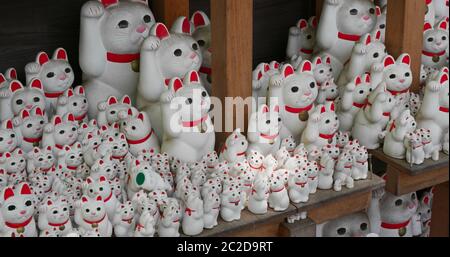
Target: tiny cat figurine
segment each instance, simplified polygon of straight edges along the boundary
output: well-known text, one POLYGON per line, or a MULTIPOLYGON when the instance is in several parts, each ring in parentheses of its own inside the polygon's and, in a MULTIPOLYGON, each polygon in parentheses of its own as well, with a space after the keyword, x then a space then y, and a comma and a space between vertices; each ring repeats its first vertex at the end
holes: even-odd
POLYGON ((105 156, 95 161, 91 168, 90 174, 92 178, 97 179, 101 176, 105 176, 107 179, 112 180, 116 177, 117 173, 115 169, 116 164, 111 155, 112 154, 108 154, 105 156))
POLYGON ((160 149, 158 139, 153 130, 151 126, 150 119, 146 113, 140 112, 135 118, 132 113, 132 109, 128 109, 128 118, 122 120, 120 124, 120 130, 124 133, 128 143, 129 147, 129 152, 133 155, 138 157, 139 153, 146 149, 153 149, 155 153, 159 153, 160 149))
POLYGON ((88 106, 87 98, 85 94, 85 90, 83 86, 78 86, 73 89, 69 89, 62 95, 58 99, 56 109, 56 115, 63 116, 69 113, 74 114, 74 117, 77 122, 81 123, 83 122, 88 123, 88 106))
POLYGON ((35 205, 33 201, 34 197, 33 192, 32 192, 28 183, 20 183, 16 188, 10 187, 3 188, 0 198, 0 234, 3 237, 37 237, 38 231, 37 233, 36 224, 34 218, 35 205))
POLYGON ((355 118, 352 130, 352 136, 356 139, 358 139, 361 145, 365 146, 370 150, 379 148, 380 144, 379 139, 380 134, 385 128, 390 119, 391 113, 395 106, 395 101, 393 96, 386 91, 386 83, 381 83, 368 97, 365 107, 359 110, 355 118))
POLYGON ((353 188, 354 186, 354 180, 352 177, 352 171, 354 159, 355 158, 351 152, 349 151, 345 151, 341 153, 336 162, 335 170, 333 180, 334 178, 334 184, 333 189, 338 192, 342 190, 342 186, 344 185, 348 188, 353 188))
POLYGON ((249 167, 249 171, 255 175, 256 176, 263 172, 263 167, 264 157, 260 152, 256 151, 252 151, 247 153, 247 159, 249 167))
POLYGON ((383 60, 378 66, 376 72, 371 72, 371 77, 373 85, 378 85, 383 82, 386 84, 386 90, 396 97, 402 95, 409 92, 412 82, 411 59, 409 54, 404 53, 399 56, 396 61, 391 55, 387 55, 383 60), (382 66, 384 66, 384 69, 378 69, 382 66))
POLYGON ((19 138, 16 133, 14 129, 14 126, 12 120, 6 120, 1 124, 0 129, 0 154, 7 152, 11 152, 15 150, 19 145, 19 138))
POLYGON ((262 176, 257 176, 253 184, 253 187, 248 199, 248 210, 254 214, 260 215, 265 214, 267 213, 269 193, 270 191, 270 186, 269 182, 268 177, 262 176))
POLYGON ((283 126, 280 133, 281 139, 291 136, 293 136, 296 142, 299 142, 302 133, 305 127, 310 113, 314 106, 314 101, 316 100, 318 93, 318 88, 312 72, 312 63, 308 61, 303 61, 296 73, 293 67, 288 64, 282 67, 281 74, 272 77, 270 83, 268 96, 272 99, 273 98, 277 99, 277 101, 270 103, 269 106, 278 105, 280 106, 280 115, 283 126))
POLYGON ((204 210, 203 208, 204 202, 195 192, 189 192, 184 203, 185 204, 184 213, 181 225, 183 233, 188 236, 193 236, 201 234, 204 228, 204 210))
POLYGON ((320 87, 320 88, 316 102, 318 104, 324 104, 328 102, 334 102, 339 95, 339 91, 337 86, 334 82, 334 79, 332 79, 325 81, 320 87))
POLYGON ((180 220, 182 216, 181 209, 180 205, 177 200, 172 198, 161 206, 160 207, 162 213, 160 222, 158 224, 157 232, 160 237, 180 237, 179 230, 180 224, 180 220))
POLYGON ((423 163, 425 160, 425 154, 421 136, 419 132, 417 131, 415 132, 411 132, 405 135, 404 143, 406 150, 406 161, 411 164, 419 165, 423 163))
POLYGON ((103 200, 106 211, 111 222, 114 220, 115 213, 120 203, 113 192, 110 185, 110 181, 104 176, 100 176, 97 180, 90 177, 87 178, 83 185, 83 191, 86 196, 93 198, 97 196, 101 196, 102 200, 103 200))
POLYGON ((285 181, 282 177, 275 175, 277 174, 273 174, 270 178, 270 192, 268 200, 269 206, 277 212, 286 210, 289 206, 289 197, 288 192, 285 185, 285 181))
POLYGON ((367 214, 363 212, 360 212, 352 214, 321 224, 319 224, 316 229, 318 237, 367 237, 370 233, 370 222, 367 214))
POLYGON ((200 11, 196 11, 191 18, 191 22, 194 26, 192 36, 197 42, 201 50, 203 58, 202 66, 200 67, 199 72, 202 81, 205 88, 208 92, 208 94, 212 94, 212 72, 211 68, 212 64, 211 37, 211 25, 210 21, 208 17, 204 12, 200 11))
POLYGON ((105 101, 110 95, 119 98, 128 95, 134 100, 139 77, 139 59, 141 46, 144 40, 149 34, 150 29, 155 23, 155 18, 146 1, 122 1, 116 0, 110 1, 103 0, 99 1, 89 1, 84 4, 81 10, 80 43, 79 59, 81 68, 86 81, 85 86, 89 104, 89 118, 96 117, 98 104, 105 101))
POLYGON ((335 134, 335 138, 333 139, 336 144, 336 148, 337 147, 340 149, 342 149, 349 143, 350 139, 350 134, 349 132, 345 132, 339 131, 335 134))
POLYGON ((56 162, 56 159, 53 153, 53 147, 49 146, 43 149, 36 147, 31 151, 27 154, 27 171, 30 176, 35 173, 54 174, 56 162))
POLYGON ((133 114, 138 112, 131 104, 131 99, 128 95, 124 95, 120 100, 114 96, 107 97, 107 100, 98 104, 98 111, 97 118, 98 128, 107 125, 112 125, 121 120, 121 117, 127 117, 128 112, 131 107, 133 114))
POLYGON ((197 162, 206 154, 214 150, 215 136, 213 124, 208 112, 210 108, 211 102, 210 98, 206 91, 202 85, 197 71, 191 71, 186 76, 183 83, 179 78, 172 79, 169 84, 169 90, 162 94, 161 98, 162 118, 163 130, 164 138, 162 142, 161 151, 165 152, 174 157, 184 162, 197 162))
POLYGON ((354 80, 354 78, 358 76, 362 76, 375 70, 380 67, 380 65, 386 56, 387 52, 386 48, 381 38, 381 33, 378 29, 374 35, 369 34, 365 34, 353 48, 350 59, 348 63, 345 67, 338 79, 338 85, 343 87, 348 83, 354 80))
MULTIPOLYGON (((45 110, 46 106, 46 102, 44 94, 42 82, 38 79, 34 79, 29 82, 27 87, 24 87, 21 82, 15 80, 11 80, 8 87, 3 90, 3 94, 0 98, 0 107, 1 121, 5 121, 9 119, 12 119, 20 114, 20 110, 21 111, 25 109, 31 111, 32 108, 37 107, 41 108, 41 110, 45 110)), ((46 120, 47 122, 47 115, 46 120)))
POLYGON ((309 60, 311 59, 316 41, 316 37, 317 19, 313 15, 308 21, 304 19, 300 19, 295 26, 291 27, 289 31, 288 43, 286 51, 287 59, 291 59, 299 56, 304 60, 309 60))
POLYGON ((131 201, 128 201, 124 203, 119 205, 118 205, 115 211, 114 220, 113 218, 114 231, 114 235, 117 237, 130 237, 134 235, 135 229, 136 224, 134 208, 131 201))
POLYGON ((151 123, 160 141, 162 141, 163 131, 163 121, 161 117, 161 109, 160 102, 161 96, 167 89, 167 84, 173 77, 183 78, 190 72, 194 70, 198 71, 202 64, 202 54, 201 49, 198 44, 191 35, 192 31, 191 26, 191 22, 185 17, 179 17, 174 23, 170 32, 164 24, 158 23, 151 28, 150 35, 144 42, 141 51, 141 70, 138 87, 138 93, 137 104, 139 109, 146 112, 151 119, 151 123))
POLYGON ((320 92, 320 90, 322 85, 327 81, 329 81, 333 79, 333 71, 331 67, 331 60, 330 56, 324 54, 323 58, 319 57, 319 56, 314 58, 312 62, 313 64, 313 74, 320 92))
POLYGON ((434 27, 429 23, 425 23, 424 28, 423 48, 422 53, 422 64, 426 67, 437 69, 442 68, 447 63, 446 50, 449 45, 449 40, 448 21, 443 20, 434 27))
POLYGON ((39 210, 38 226, 41 231, 41 237, 44 231, 53 231, 58 236, 65 236, 72 231, 73 228, 69 213, 69 204, 67 200, 63 197, 57 197, 55 200, 50 197, 40 205, 39 210))
POLYGON ((281 123, 280 125, 281 118, 279 117, 279 113, 280 109, 278 105, 273 106, 271 110, 267 105, 261 105, 259 110, 251 115, 249 122, 248 129, 248 133, 247 138, 249 142, 247 153, 254 151, 258 151, 265 156, 269 154, 275 154, 279 150, 281 142, 280 135, 281 123))
POLYGON ((324 190, 328 190, 333 188, 333 184, 334 180, 333 177, 334 173, 335 161, 333 157, 325 153, 326 154, 323 154, 320 160, 319 166, 318 185, 318 189, 324 190))
POLYGON ((369 74, 365 74, 362 79, 359 75, 356 77, 344 87, 341 91, 341 98, 337 106, 337 110, 336 112, 339 119, 339 130, 343 132, 350 132, 352 128, 355 118, 357 114, 361 109, 365 107, 367 100, 368 95, 372 92, 372 86, 370 76, 369 74))
POLYGON ((207 169, 207 173, 208 175, 212 173, 214 173, 213 172, 215 168, 217 164, 218 166, 219 161, 219 157, 216 151, 212 151, 214 152, 209 153, 204 156, 204 160, 206 161, 207 169))
POLYGON ((134 234, 134 237, 153 237, 155 233, 155 229, 156 221, 152 214, 148 211, 144 211, 140 217, 139 216, 139 221, 136 226, 134 234))
POLYGON ((293 137, 291 136, 282 140, 280 148, 284 147, 290 154, 292 157, 294 154, 294 152, 297 146, 293 137))
POLYGON ((0 152, 0 165, 5 171, 5 172, 9 174, 9 181, 13 184, 17 184, 23 182, 27 179, 27 174, 26 169, 27 165, 24 153, 20 148, 18 148, 12 152, 6 152, 2 154, 0 152))
POLYGON ((0 122, 12 117, 10 104, 11 104, 10 100, 11 94, 9 87, 10 83, 14 80, 18 80, 17 76, 17 72, 15 68, 9 68, 4 74, 0 72, 0 122))
POLYGON ((428 129, 431 130, 431 144, 438 147, 442 142, 445 135, 449 128, 448 109, 449 111, 449 76, 448 69, 446 67, 435 73, 427 83, 422 104, 418 114, 416 118, 418 123, 418 128, 428 129))
POLYGON ((94 231, 99 233, 101 237, 111 237, 112 233, 113 227, 108 217, 104 201, 100 195, 99 195, 94 198, 91 198, 86 196, 82 196, 80 200, 75 203, 76 208, 75 211, 75 223, 81 228, 88 231, 94 231))
POLYGON ((367 149, 363 146, 360 146, 355 148, 352 152, 353 157, 354 155, 354 160, 352 166, 352 177, 355 181, 359 180, 363 180, 367 179, 368 175, 368 170, 369 166, 368 161, 368 153, 367 149))
POLYGON ((390 122, 387 127, 388 129, 380 135, 384 138, 383 151, 386 155, 399 159, 404 159, 406 154, 406 150, 404 145, 404 141, 406 134, 410 133, 415 131, 417 124, 413 116, 411 115, 409 109, 402 112, 399 118, 390 122))
POLYGON ((372 200, 369 206, 368 213, 370 221, 371 232, 378 234, 382 237, 411 237, 415 235, 419 235, 421 231, 415 231, 414 217, 416 214, 418 203, 416 192, 411 193, 400 196, 396 196, 388 192, 384 192, 384 188, 380 190, 375 191, 372 196, 372 200))
POLYGON ((417 214, 420 218, 421 228, 421 237, 430 237, 431 224, 432 218, 432 213, 433 193, 433 189, 429 190, 423 191, 423 195, 419 198, 418 208, 417 209, 417 214))
POLYGON ((73 114, 69 113, 63 117, 56 115, 53 118, 51 123, 46 124, 44 128, 44 132, 42 140, 42 146, 45 147, 49 146, 54 147, 56 151, 63 150, 64 145, 72 146, 76 142, 78 135, 77 131, 78 127, 73 114))
POLYGON ((45 122, 44 113, 41 108, 36 106, 31 110, 29 111, 25 109, 21 111, 19 115, 14 120, 18 123, 17 130, 18 134, 21 139, 20 144, 21 149, 26 153, 30 151, 35 147, 39 147, 41 143, 42 139, 45 122))
POLYGON ((246 156, 246 152, 248 148, 248 142, 245 136, 242 135, 240 129, 236 129, 233 133, 229 135, 223 146, 220 155, 220 161, 226 161, 231 164, 244 160, 246 156))
POLYGON ((318 165, 316 161, 309 161, 306 166, 307 171, 308 175, 308 182, 310 193, 310 194, 314 194, 317 192, 318 184, 318 177, 319 169, 318 165))
POLYGON ((308 175, 306 168, 301 168, 303 169, 296 169, 293 174, 294 175, 290 177, 289 182, 289 196, 290 200, 294 203, 304 203, 308 202, 309 198, 310 191, 308 175))
POLYGON ((242 203, 241 199, 241 195, 242 193, 239 188, 240 187, 235 187, 232 185, 225 187, 222 193, 221 198, 221 205, 220 214, 221 218, 227 222, 231 222, 237 220, 239 220, 241 216, 241 212, 243 208, 244 203, 242 203))
POLYGON ((372 35, 377 35, 378 31, 380 31, 380 36, 379 38, 380 42, 384 43, 385 41, 387 18, 387 6, 384 7, 376 6, 377 22, 375 26, 373 32, 372 30, 372 35))
POLYGON ((71 146, 65 145, 62 150, 57 152, 57 164, 59 168, 58 173, 60 172, 59 177, 64 177, 66 173, 71 176, 77 176, 77 175, 83 167, 82 166, 84 163, 84 157, 82 151, 82 147, 80 143, 76 142, 71 146))
POLYGON ((166 190, 170 189, 169 187, 162 177, 157 173, 154 170, 149 163, 141 162, 138 160, 136 160, 127 179, 127 194, 129 199, 132 199, 135 193, 142 189, 149 191, 160 190, 166 190))
POLYGON ((321 149, 321 148, 329 143, 333 138, 339 127, 339 121, 337 116, 335 112, 335 106, 334 102, 329 102, 324 105, 318 105, 308 121, 305 129, 302 135, 301 141, 305 146, 307 151, 310 152, 321 149))
POLYGON ((68 60, 68 55, 65 49, 61 48, 57 48, 54 53, 52 59, 50 59, 46 52, 41 52, 37 55, 35 63, 34 61, 26 65, 25 70, 27 84, 35 79, 39 79, 42 83, 45 94, 45 100, 46 106, 45 110, 49 113, 55 113, 57 104, 58 97, 64 94, 72 85, 74 81, 75 75, 71 66, 68 60))
POLYGON ((267 104, 268 91, 270 80, 272 76, 279 73, 280 63, 274 61, 269 64, 267 63, 260 63, 255 69, 252 74, 252 95, 257 104, 256 106, 261 106, 259 105, 267 104))
POLYGON ((220 212, 220 204, 221 206, 220 195, 215 191, 211 191, 203 195, 203 208, 204 214, 203 216, 204 228, 209 229, 211 229, 218 225, 217 220, 218 216, 220 212))
POLYGON ((362 1, 356 0, 345 1, 339 0, 326 0, 324 4, 318 25, 316 37, 317 47, 319 50, 331 56, 334 76, 337 78, 351 55, 352 50, 355 44, 364 34, 369 33, 375 28, 377 18, 375 6, 372 1, 366 0, 362 1))

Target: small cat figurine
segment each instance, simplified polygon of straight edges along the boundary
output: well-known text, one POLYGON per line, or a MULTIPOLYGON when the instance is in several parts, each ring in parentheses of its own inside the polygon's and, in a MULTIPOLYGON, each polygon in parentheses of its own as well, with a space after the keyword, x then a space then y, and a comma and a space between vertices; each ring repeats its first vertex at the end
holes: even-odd
POLYGON ((127 117, 128 112, 131 107, 131 109, 133 114, 138 112, 132 105, 131 99, 128 95, 124 95, 120 100, 114 96, 108 97, 106 101, 98 103, 98 108, 97 121, 99 128, 106 125, 110 126, 121 120, 121 117, 127 117))
POLYGON ((310 60, 312 56, 314 49, 316 39, 316 35, 317 19, 313 16, 308 21, 304 19, 300 19, 295 26, 290 28, 286 53, 288 60, 296 56, 300 56, 304 60, 310 60))
POLYGON ((368 153, 367 149, 363 146, 359 146, 352 151, 352 153, 354 157, 354 161, 352 165, 352 177, 355 181, 359 180, 363 180, 367 179, 368 175, 368 170, 369 166, 368 161, 368 153))
POLYGON ((41 232, 41 237, 47 231, 52 231, 58 236, 65 236, 72 231, 72 222, 70 218, 69 208, 69 204, 67 200, 63 197, 59 197, 55 199, 51 199, 51 196, 40 205, 39 210, 38 226, 41 232))
POLYGON ((383 151, 386 155, 399 159, 405 159, 406 149, 404 145, 404 141, 406 134, 410 133, 415 131, 417 124, 413 116, 411 115, 409 110, 405 110, 398 119, 392 121, 387 125, 388 129, 380 135, 384 138, 383 151))
POLYGON ((4 188, 0 196, 0 234, 4 237, 37 237, 38 234, 34 217, 35 205, 33 201, 34 196, 28 183, 22 183, 14 188, 12 187, 8 187, 4 188))
POLYGON ((220 161, 226 161, 231 164, 244 160, 246 156, 246 152, 248 148, 248 142, 245 136, 242 135, 240 129, 236 129, 227 139, 224 144, 220 153, 220 161))
POLYGON ((203 59, 201 49, 192 36, 191 22, 185 17, 179 17, 174 23, 170 32, 164 24, 160 23, 155 24, 151 29, 149 37, 144 41, 141 52, 141 70, 138 87, 138 92, 137 105, 139 109, 146 112, 151 119, 151 123, 160 141, 162 141, 163 129, 163 120, 161 117, 161 107, 159 102, 163 93, 168 90, 167 85, 173 77, 184 78, 186 74, 194 70, 198 71, 202 64, 203 59))
POLYGON ((111 223, 114 219, 116 210, 120 203, 113 192, 110 185, 110 181, 104 176, 100 176, 97 180, 90 177, 88 177, 83 185, 83 194, 94 199, 97 196, 101 196, 105 208, 111 223))
POLYGON ((221 197, 221 207, 220 212, 221 218, 227 222, 229 222, 240 219, 243 204, 241 201, 241 196, 242 192, 240 191, 238 187, 235 187, 231 185, 223 189, 223 191, 221 197))
POLYGON ((438 24, 434 27, 429 23, 425 23, 424 28, 424 34, 422 56, 422 64, 426 67, 437 69, 441 68, 447 63, 446 50, 449 45, 449 39, 448 22, 444 20, 438 24))
POLYGON ((320 87, 320 88, 316 102, 318 104, 325 104, 328 102, 335 102, 339 95, 339 91, 337 86, 334 81, 334 79, 332 79, 325 81, 320 87))
POLYGON ((19 115, 14 120, 17 124, 17 133, 21 139, 20 144, 21 149, 25 152, 29 152, 35 147, 39 147, 41 143, 43 134, 44 127, 45 123, 44 112, 41 108, 36 106, 31 110, 29 111, 25 109, 21 111, 19 115))
POLYGON ((209 229, 211 229, 218 225, 217 220, 220 210, 221 201, 220 200, 220 195, 215 191, 211 191, 203 195, 203 208, 204 214, 203 216, 204 228, 209 229))
POLYGON ((2 123, 0 127, 0 153, 11 152, 15 150, 19 145, 19 138, 16 133, 14 129, 14 126, 12 120, 7 120, 3 122, 2 123))
POLYGON ((117 237, 130 237, 134 235, 135 229, 136 224, 134 208, 131 201, 128 201, 124 203, 117 206, 117 208, 115 212, 113 223, 114 227, 114 235, 117 237))
POLYGON ((77 140, 78 134, 77 130, 79 125, 76 122, 73 114, 69 113, 63 117, 56 115, 53 118, 51 123, 46 124, 44 128, 44 132, 42 140, 42 146, 45 147, 49 146, 54 147, 56 151, 63 150, 64 145, 72 146, 77 140))
POLYGON ((113 227, 110 221, 109 221, 104 201, 100 195, 99 195, 94 198, 91 198, 86 196, 82 196, 80 200, 75 203, 76 208, 75 211, 75 223, 81 228, 88 231, 95 231, 99 233, 101 237, 111 237, 112 233, 113 227))
POLYGON ((189 193, 184 202, 184 213, 181 225, 184 234, 188 236, 193 236, 201 234, 204 228, 204 208, 203 210, 204 201, 194 192, 189 193))
POLYGON ((257 104, 256 106, 261 106, 259 105, 267 104, 268 91, 270 80, 272 76, 279 73, 280 63, 274 61, 269 64, 267 63, 260 63, 255 69, 252 74, 252 95, 257 104))
POLYGON ((253 151, 257 151, 265 156, 269 154, 276 154, 280 147, 281 142, 280 135, 281 123, 280 125, 281 119, 279 116, 280 108, 278 105, 273 106, 271 110, 267 105, 262 105, 258 111, 253 113, 250 118, 248 128, 248 133, 247 138, 249 142, 249 145, 247 149, 247 154, 253 151))
POLYGON ((360 212, 352 214, 327 222, 324 224, 319 224, 317 227, 317 232, 318 237, 367 237, 370 233, 370 222, 367 214, 363 212, 360 212))
POLYGON ((79 52, 80 67, 86 80, 85 84, 89 105, 89 118, 96 118, 98 104, 105 101, 111 96, 121 98, 128 94, 134 102, 139 75, 139 66, 140 50, 144 39, 148 37, 151 28, 155 23, 155 18, 146 0, 136 1, 103 0, 99 1, 89 1, 84 4, 81 10, 81 18, 79 52))
POLYGON ((345 151, 341 153, 336 162, 335 170, 333 180, 334 178, 334 182, 333 189, 338 192, 342 190, 342 186, 344 185, 348 188, 353 188, 354 186, 354 180, 352 177, 352 170, 353 166, 354 158, 353 154, 349 151, 345 151))
POLYGON ((289 182, 289 196, 290 200, 294 203, 303 203, 308 202, 309 199, 310 189, 308 182, 309 181, 308 177, 308 173, 305 167, 301 169, 297 169, 293 172, 293 176, 290 177, 289 182))
POLYGON ((406 149, 406 161, 411 164, 419 165, 423 163, 425 160, 425 154, 421 136, 419 132, 415 131, 416 132, 411 132, 405 135, 404 141, 404 145, 406 149))
POLYGON ((27 180, 27 174, 26 170, 27 164, 23 151, 19 148, 18 148, 12 152, 8 152, 0 154, 0 167, 4 169, 4 170, 9 176, 9 182, 12 184, 17 184, 26 180, 27 180))
POLYGON ((80 168, 81 170, 84 163, 84 156, 83 156, 81 143, 77 142, 71 146, 65 145, 62 150, 57 152, 57 162, 59 169, 60 174, 56 174, 63 178, 67 173, 71 176, 77 176, 78 173, 80 173, 80 168))
POLYGON ((248 199, 248 210, 254 214, 259 214, 261 215, 267 213, 268 207, 268 201, 270 189, 270 186, 268 177, 262 176, 257 176, 253 184, 253 187, 248 199))
POLYGON ((49 146, 41 150, 39 147, 34 147, 32 151, 28 152, 27 157, 27 171, 30 176, 33 174, 38 173, 51 174, 55 174, 56 159, 53 153, 53 147, 49 146))
POLYGON ((391 55, 387 55, 379 66, 383 65, 384 69, 378 69, 378 67, 376 72, 372 72, 371 75, 372 82, 374 85, 378 85, 383 82, 386 84, 386 89, 394 96, 399 96, 409 92, 410 87, 412 83, 411 59, 409 54, 404 53, 399 56, 396 61, 391 55))
POLYGON ((69 113, 73 114, 76 121, 80 123, 88 123, 88 106, 87 98, 85 94, 85 90, 83 86, 78 86, 73 89, 68 89, 63 95, 58 98, 56 109, 56 115, 63 116, 69 113))
POLYGON ((37 55, 35 63, 34 61, 26 65, 25 70, 27 83, 29 83, 35 79, 39 79, 42 83, 45 94, 46 112, 53 113, 56 111, 58 97, 64 94, 73 84, 75 77, 73 70, 68 60, 68 55, 65 49, 61 48, 57 48, 54 53, 52 59, 50 59, 46 52, 41 52, 37 55))
POLYGON ((275 175, 277 174, 273 174, 270 178, 270 192, 268 200, 269 206, 277 212, 286 210, 289 206, 289 197, 287 189, 286 191, 285 181, 282 177, 275 175))
POLYGON ((181 209, 180 205, 176 199, 171 198, 170 200, 163 204, 160 208, 162 214, 162 218, 158 224, 157 232, 160 237, 180 237, 179 230, 180 224, 180 220, 182 217, 181 209))

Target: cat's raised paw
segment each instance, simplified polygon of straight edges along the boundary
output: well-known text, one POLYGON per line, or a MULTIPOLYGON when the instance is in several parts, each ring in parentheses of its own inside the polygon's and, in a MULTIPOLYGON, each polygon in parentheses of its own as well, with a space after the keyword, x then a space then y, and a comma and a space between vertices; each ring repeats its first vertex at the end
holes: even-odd
POLYGON ((103 5, 99 2, 95 1, 90 1, 83 5, 81 12, 81 15, 90 18, 99 18, 103 15, 105 10, 104 9, 103 5))
POLYGON ((148 51, 154 51, 158 49, 160 45, 161 42, 159 38, 151 36, 147 38, 143 44, 142 49, 148 51))

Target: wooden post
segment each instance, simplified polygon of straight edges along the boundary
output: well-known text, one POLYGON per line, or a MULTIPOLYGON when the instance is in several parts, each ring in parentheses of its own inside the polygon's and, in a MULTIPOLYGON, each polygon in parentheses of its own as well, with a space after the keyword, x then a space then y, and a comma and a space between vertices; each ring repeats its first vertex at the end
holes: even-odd
POLYGON ((316 0, 315 3, 315 9, 317 21, 320 17, 322 12, 322 8, 323 6, 324 0, 316 0))
POLYGON ((396 0, 388 2, 387 18, 386 45, 389 53, 397 57, 402 53, 406 53, 410 54, 412 61, 411 65, 413 76, 413 83, 411 88, 413 92, 419 92, 420 88, 420 76, 421 54, 423 43, 423 28, 426 9, 426 5, 424 0, 396 0))
POLYGON ((449 235, 449 184, 448 182, 435 186, 435 192, 433 201, 432 212, 431 233, 431 237, 448 237, 449 235))
POLYGON ((162 22, 170 29, 173 23, 178 17, 182 16, 189 17, 189 0, 151 0, 150 2, 152 10, 154 13, 158 22, 162 22))
MULTIPOLYGON (((252 95, 252 69, 253 47, 253 0, 212 0, 211 5, 212 43, 212 74, 214 83, 212 95, 219 98, 222 103, 222 129, 226 126, 225 119, 229 120, 237 116, 234 109, 227 109, 225 102, 225 97, 242 97, 244 100, 252 95)), ((240 125, 233 124, 233 128, 240 127, 243 132, 247 129, 248 112, 252 111, 246 108, 244 116, 244 125, 240 125)), ((228 133, 216 133, 216 146, 220 147, 225 140, 228 133)))

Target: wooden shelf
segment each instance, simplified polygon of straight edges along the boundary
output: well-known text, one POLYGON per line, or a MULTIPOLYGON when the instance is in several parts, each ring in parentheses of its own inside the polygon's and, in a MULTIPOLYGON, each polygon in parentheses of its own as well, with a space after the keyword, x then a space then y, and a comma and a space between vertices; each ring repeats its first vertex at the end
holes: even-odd
POLYGON ((390 192, 396 195, 401 195, 417 191, 444 183, 449 180, 449 174, 448 170, 449 162, 449 156, 442 153, 439 161, 426 160, 422 165, 415 165, 411 166, 404 160, 395 159, 384 154, 382 150, 380 149, 371 151, 373 157, 387 164, 386 170, 387 174, 387 178, 386 189, 390 192))
POLYGON ((210 230, 205 230, 199 237, 216 236, 256 236, 260 237, 269 236, 276 236, 280 235, 279 231, 280 224, 284 222, 285 218, 300 212, 307 211, 309 218, 316 223, 320 223, 352 213, 366 209, 369 203, 372 191, 384 187, 385 183, 380 177, 373 175, 371 179, 355 182, 354 188, 350 189, 345 188, 340 192, 336 192, 332 190, 319 190, 316 194, 311 195, 308 203, 300 204, 291 204, 287 210, 283 212, 276 212, 270 209, 267 214, 261 215, 257 215, 253 214, 247 210, 242 211, 240 220, 232 222, 225 222, 219 216, 219 225, 210 230))

